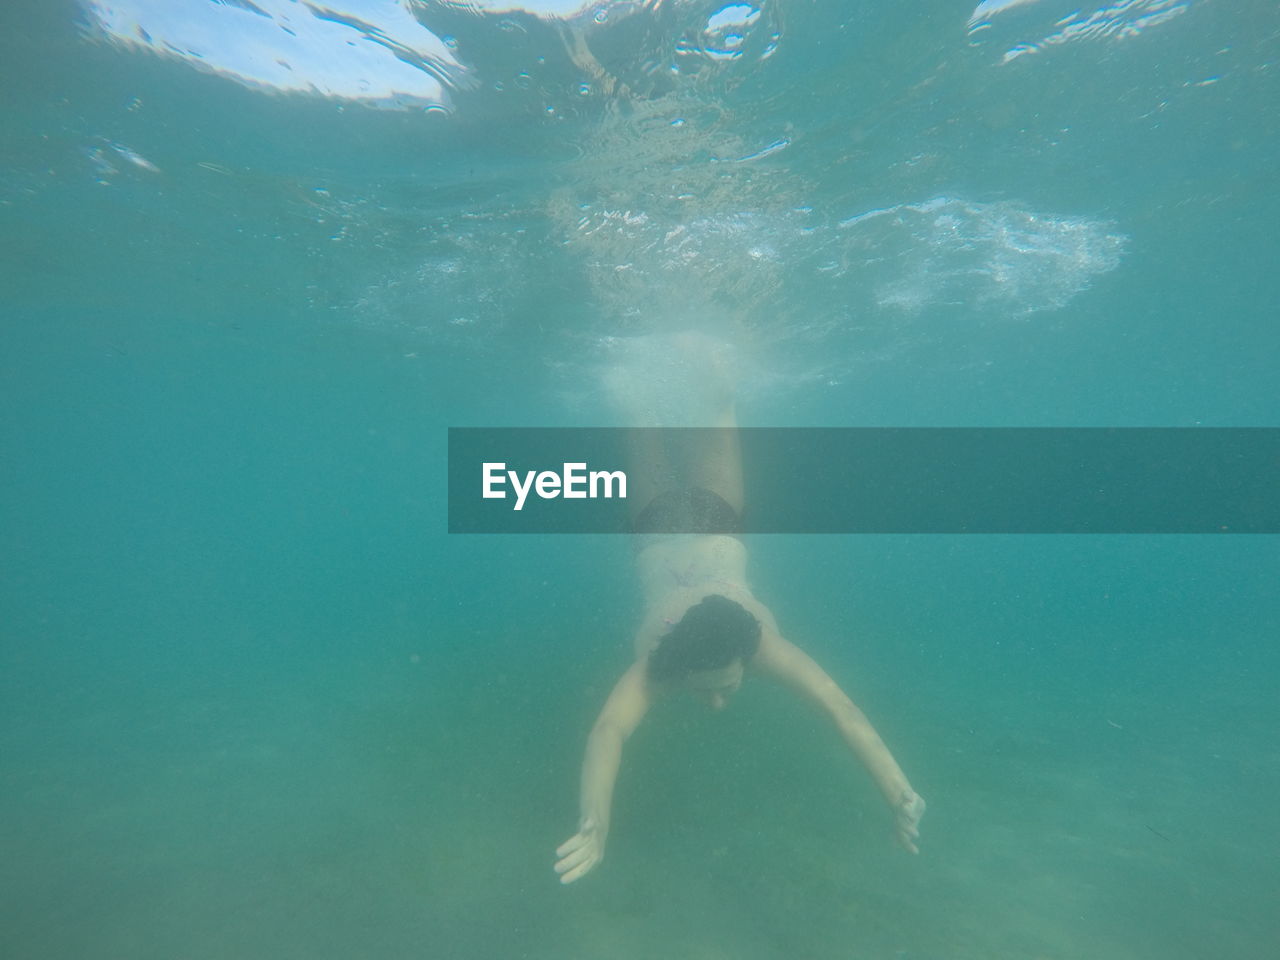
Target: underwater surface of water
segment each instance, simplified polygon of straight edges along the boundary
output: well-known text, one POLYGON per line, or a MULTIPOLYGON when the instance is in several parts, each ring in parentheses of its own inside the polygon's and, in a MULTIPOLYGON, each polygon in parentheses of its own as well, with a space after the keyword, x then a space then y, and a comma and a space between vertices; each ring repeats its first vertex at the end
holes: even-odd
POLYGON ((766 683, 751 680, 723 714, 680 703, 654 715, 627 745, 607 860, 580 884, 557 885, 552 852, 576 826, 578 765, 590 723, 629 655, 640 604, 625 538, 446 535, 445 444, 448 426, 610 425, 609 370, 639 371, 664 404, 684 387, 659 345, 691 329, 734 346, 740 422, 760 426, 1277 426, 1280 13, 1272 2, 1181 0, 866 3, 358 0, 8 2, 0 13, 0 491, 0 955, 17 958, 536 958, 1112 960, 1272 957, 1279 941, 1276 537, 759 537, 750 543, 754 590, 872 718, 928 804, 918 858, 896 850, 880 796, 823 719, 766 683))

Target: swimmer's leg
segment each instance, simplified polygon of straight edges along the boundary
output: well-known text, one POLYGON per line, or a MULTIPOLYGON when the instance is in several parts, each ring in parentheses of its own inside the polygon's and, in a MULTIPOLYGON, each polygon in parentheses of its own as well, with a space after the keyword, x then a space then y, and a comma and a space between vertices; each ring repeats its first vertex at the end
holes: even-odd
POLYGON ((744 500, 741 458, 736 416, 732 347, 699 331, 638 338, 618 344, 619 362, 602 372, 602 380, 608 396, 626 424, 632 427, 628 439, 630 497, 633 517, 661 493, 681 487, 698 486, 718 494, 740 515, 744 500), (680 427, 700 428, 682 444, 680 427))
POLYGON ((714 492, 728 503, 741 518, 745 498, 739 430, 736 415, 734 383, 728 349, 714 348, 706 353, 705 369, 712 405, 712 422, 709 428, 700 431, 700 444, 691 462, 690 477, 692 484, 714 492))
POLYGON ((663 439, 664 432, 658 429, 640 427, 627 430, 628 481, 629 485, 628 496, 631 519, 634 523, 647 506, 661 493, 672 488, 676 479, 663 439))

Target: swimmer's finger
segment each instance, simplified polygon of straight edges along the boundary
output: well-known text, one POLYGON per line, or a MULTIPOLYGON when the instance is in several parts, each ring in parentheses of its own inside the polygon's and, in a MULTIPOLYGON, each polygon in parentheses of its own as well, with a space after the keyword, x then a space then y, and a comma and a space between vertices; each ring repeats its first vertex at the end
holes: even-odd
POLYGON ((590 848, 582 847, 569 852, 561 857, 554 866, 557 873, 563 874, 579 865, 591 856, 590 848))
POLYGON ((578 833, 563 843, 556 851, 557 857, 564 857, 568 854, 579 849, 589 840, 589 836, 585 833, 578 833))
POLYGON ((586 847, 575 851, 564 858, 555 865, 556 872, 561 875, 561 884, 572 883, 591 869, 600 859, 598 853, 594 847, 586 847))
POLYGON ((556 864, 555 869, 557 873, 564 875, 574 870, 586 862, 596 859, 596 851, 593 845, 587 844, 578 847, 564 854, 556 864))
POLYGON ((593 857, 571 870, 561 875, 560 880, 561 884, 570 884, 583 876, 596 865, 598 859, 593 857))

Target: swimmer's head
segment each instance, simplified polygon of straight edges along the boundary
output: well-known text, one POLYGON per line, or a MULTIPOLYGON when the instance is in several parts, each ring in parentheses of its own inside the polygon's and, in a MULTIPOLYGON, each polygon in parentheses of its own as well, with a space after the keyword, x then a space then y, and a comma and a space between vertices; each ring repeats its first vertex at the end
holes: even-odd
POLYGON ((682 687, 693 696, 707 704, 713 710, 721 710, 726 706, 730 697, 740 688, 744 672, 744 660, 736 659, 724 667, 712 670, 696 671, 685 674, 681 682, 682 687))
POLYGON ((672 627, 649 657, 647 668, 649 680, 657 684, 679 684, 719 710, 740 686, 745 663, 758 649, 761 632, 759 621, 740 604, 714 593, 688 609, 682 619, 672 627))

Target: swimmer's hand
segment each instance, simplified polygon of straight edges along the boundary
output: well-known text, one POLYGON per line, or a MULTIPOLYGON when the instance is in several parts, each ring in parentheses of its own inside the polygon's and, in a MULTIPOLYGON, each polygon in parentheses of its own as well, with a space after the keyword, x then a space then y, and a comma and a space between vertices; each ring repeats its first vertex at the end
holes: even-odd
POLYGON ((920 853, 916 844, 919 837, 919 823, 926 810, 926 804, 923 798, 908 788, 901 795, 894 807, 895 823, 895 830, 899 843, 912 854, 920 853))
POLYGON ((583 820, 580 831, 557 849, 556 854, 559 859, 554 868, 562 884, 569 884, 579 879, 592 869, 603 859, 605 834, 592 819, 583 820))

